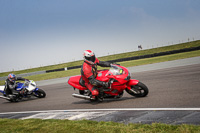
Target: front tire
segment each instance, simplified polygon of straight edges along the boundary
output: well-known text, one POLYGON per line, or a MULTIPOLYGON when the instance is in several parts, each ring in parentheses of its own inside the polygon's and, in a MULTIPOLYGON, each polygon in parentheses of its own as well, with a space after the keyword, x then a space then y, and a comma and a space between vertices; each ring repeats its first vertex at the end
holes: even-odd
POLYGON ((146 85, 141 82, 140 81, 137 85, 131 86, 131 90, 130 90, 126 88, 126 92, 133 96, 138 97, 144 97, 148 95, 149 91, 146 85))
POLYGON ((35 93, 34 91, 34 96, 39 98, 43 98, 46 97, 46 93, 41 89, 38 89, 35 93))

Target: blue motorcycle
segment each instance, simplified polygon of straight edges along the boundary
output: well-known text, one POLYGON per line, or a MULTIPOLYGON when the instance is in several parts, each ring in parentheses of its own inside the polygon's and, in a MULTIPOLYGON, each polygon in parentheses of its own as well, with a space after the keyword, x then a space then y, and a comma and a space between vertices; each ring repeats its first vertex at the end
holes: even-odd
POLYGON ((32 96, 34 96, 38 98, 42 98, 46 97, 46 92, 45 94, 44 90, 37 88, 36 83, 32 80, 30 80, 28 81, 23 82, 25 83, 17 82, 16 85, 17 83, 16 92, 23 92, 22 94, 17 93, 15 94, 14 92, 14 97, 10 98, 9 96, 6 96, 5 90, 5 86, 0 86, 0 93, 4 94, 1 96, 0 97, 1 98, 2 98, 12 102, 16 102, 19 101, 24 98, 28 98, 32 96))

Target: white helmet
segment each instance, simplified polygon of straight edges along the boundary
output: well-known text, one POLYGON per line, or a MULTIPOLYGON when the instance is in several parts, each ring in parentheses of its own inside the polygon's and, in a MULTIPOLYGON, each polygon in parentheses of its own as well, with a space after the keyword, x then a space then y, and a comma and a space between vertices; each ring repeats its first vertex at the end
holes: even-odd
POLYGON ((94 64, 94 63, 96 59, 94 52, 90 50, 85 50, 83 56, 84 54, 84 60, 90 64, 94 64))

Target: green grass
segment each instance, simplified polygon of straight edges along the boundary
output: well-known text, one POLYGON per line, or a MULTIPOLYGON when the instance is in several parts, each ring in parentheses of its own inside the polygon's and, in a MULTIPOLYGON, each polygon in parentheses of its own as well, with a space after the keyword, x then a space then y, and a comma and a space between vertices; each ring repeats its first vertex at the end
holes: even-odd
MULTIPOLYGON (((118 54, 112 55, 101 57, 99 57, 100 60, 105 61, 118 59, 123 58, 137 56, 143 55, 156 53, 168 51, 181 49, 186 48, 195 47, 200 46, 200 40, 195 41, 173 45, 162 47, 150 49, 146 50, 136 51, 125 53, 118 54)), ((6 76, 10 73, 15 73, 17 76, 17 74, 28 73, 32 72, 39 71, 49 70, 62 68, 75 66, 80 65, 82 65, 83 61, 84 60, 81 60, 77 61, 71 62, 55 65, 47 66, 35 68, 18 71, 15 71, 0 73, 0 77, 6 76)))
POLYGON ((121 123, 109 122, 100 122, 85 120, 74 121, 66 120, 58 120, 52 119, 48 120, 32 119, 23 120, 15 119, 0 119, 1 133, 9 133, 13 132, 18 133, 66 133, 116 133, 144 133, 142 132, 149 133, 164 133, 168 132, 173 133, 196 133, 200 132, 200 126, 198 125, 171 125, 154 123, 152 124, 130 124, 126 125, 121 123))

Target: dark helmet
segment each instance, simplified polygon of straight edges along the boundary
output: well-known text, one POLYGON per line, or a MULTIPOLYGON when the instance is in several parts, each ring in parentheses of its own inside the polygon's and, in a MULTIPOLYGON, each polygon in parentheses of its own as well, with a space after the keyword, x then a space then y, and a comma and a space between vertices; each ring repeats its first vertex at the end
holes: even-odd
POLYGON ((85 50, 84 53, 84 59, 87 63, 91 64, 95 64, 94 63, 96 59, 94 52, 90 50, 85 50))
POLYGON ((16 78, 16 76, 15 75, 11 73, 11 74, 8 75, 8 78, 11 82, 15 82, 16 78))

